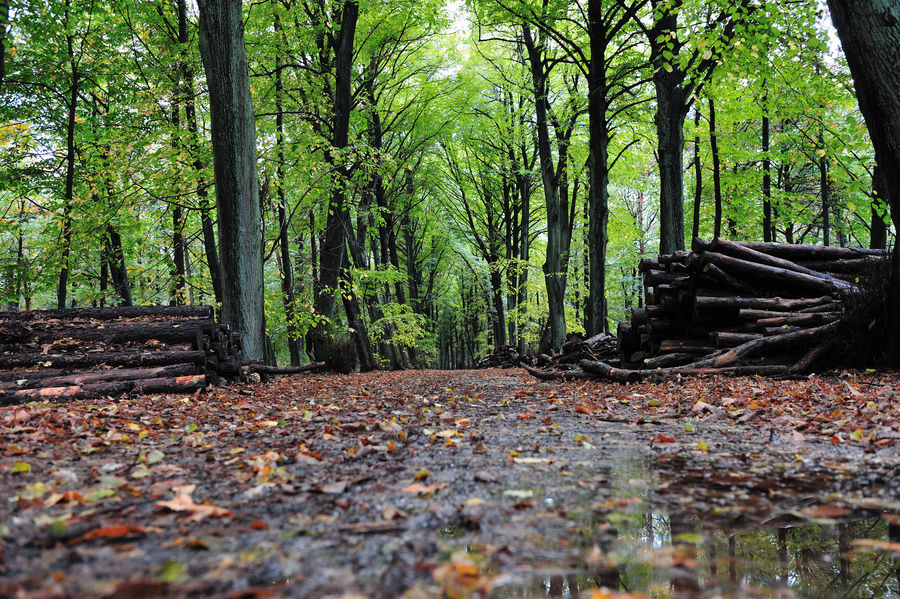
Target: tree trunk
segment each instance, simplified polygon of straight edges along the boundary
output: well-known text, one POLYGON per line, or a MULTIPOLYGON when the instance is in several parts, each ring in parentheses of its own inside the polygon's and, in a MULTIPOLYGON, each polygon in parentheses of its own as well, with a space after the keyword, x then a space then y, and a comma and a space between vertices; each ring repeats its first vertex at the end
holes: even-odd
MULTIPOLYGON (((316 314, 329 320, 334 316, 335 298, 346 246, 344 227, 349 226, 344 187, 339 183, 332 192, 329 202, 325 233, 320 249, 319 260, 319 278, 317 282, 314 305, 316 314)), ((332 146, 337 154, 348 146, 350 116, 352 105, 351 85, 354 41, 357 21, 359 16, 359 4, 354 0, 345 0, 341 12, 340 31, 333 43, 335 82, 333 96, 333 119, 332 146)), ((328 335, 324 329, 329 323, 322 323, 311 337, 313 352, 317 360, 324 357, 328 335)), ((337 163, 337 171, 345 181, 348 177, 348 170, 343 164, 337 163)), ((342 161, 338 155, 333 160, 342 161)))
POLYGON ((701 117, 699 109, 699 104, 695 104, 694 123, 695 128, 694 147, 694 164, 695 184, 693 204, 692 240, 699 238, 699 230, 703 183, 702 174, 702 165, 700 159, 700 138, 699 129, 701 117))
POLYGON ((605 291, 608 209, 608 132, 606 118, 607 107, 606 62, 607 37, 602 16, 602 0, 588 0, 588 14, 591 56, 589 72, 588 95, 589 132, 588 256, 589 267, 588 278, 588 297, 585 309, 586 333, 590 336, 607 331, 605 291))
POLYGON ((527 51, 534 95, 539 162, 546 206, 547 232, 546 258, 543 269, 548 298, 548 316, 550 328, 549 347, 559 349, 566 335, 565 302, 565 293, 567 278, 568 248, 566 233, 569 229, 568 222, 568 208, 561 196, 560 187, 554 167, 549 133, 547 85, 543 48, 533 37, 530 29, 527 25, 523 27, 523 37, 527 51))
MULTIPOLYGON (((684 89, 685 74, 678 65, 666 60, 660 51, 655 51, 653 61, 653 80, 657 104, 654 118, 658 137, 658 154, 660 177, 660 254, 667 254, 684 249, 683 180, 684 123, 686 116, 684 89)), ((655 38, 678 31, 677 10, 664 10, 652 30, 651 37, 655 38)))
POLYGON ((714 228, 714 239, 721 238, 722 212, 722 201, 720 171, 720 162, 717 139, 715 115, 715 106, 714 101, 711 97, 709 100, 709 128, 710 142, 713 166, 714 196, 715 205, 714 228))
MULTIPOLYGON (((294 289, 293 273, 288 234, 289 230, 287 199, 285 188, 286 178, 284 168, 285 161, 284 150, 284 136, 283 87, 281 50, 279 49, 276 56, 275 90, 276 94, 276 146, 277 156, 276 179, 278 203, 279 235, 282 297, 287 325, 287 342, 292 366, 299 366, 301 358, 300 338, 295 313, 296 299, 294 289)), ((274 24, 275 37, 281 38, 281 25, 280 18, 276 13, 274 24)))
POLYGON ((127 270, 121 236, 113 225, 108 223, 105 234, 105 252, 109 265, 109 273, 114 288, 120 299, 120 305, 125 306, 132 306, 132 301, 131 284, 127 270))
POLYGON ((264 358, 264 325, 261 223, 256 165, 255 126, 247 59, 244 44, 241 0, 199 0, 200 18, 200 48, 209 88, 211 125, 218 213, 218 229, 220 246, 223 296, 223 320, 241 335, 244 358, 254 360, 264 358))
MULTIPOLYGON (((67 104, 66 147, 66 168, 64 196, 61 262, 57 291, 57 306, 60 310, 66 307, 68 280, 69 276, 71 244, 73 231, 72 206, 74 195, 74 186, 76 151, 75 139, 76 113, 79 91, 80 74, 74 53, 74 42, 73 37, 70 33, 67 37, 67 55, 70 63, 71 77, 69 96, 67 104)), ((69 19, 70 0, 66 0, 65 20, 69 19)))
MULTIPOLYGON (((185 55, 181 59, 181 67, 183 87, 182 92, 182 100, 184 104, 186 123, 190 138, 191 153, 193 157, 193 166, 198 176, 196 183, 196 190, 200 212, 205 255, 216 302, 222 304, 223 296, 220 265, 213 221, 210 217, 211 206, 209 202, 207 186, 202 174, 205 168, 200 152, 200 146, 194 94, 194 74, 185 55)), ((186 46, 190 41, 188 29, 186 0, 177 0, 178 18, 178 42, 186 46)))
MULTIPOLYGON (((774 242, 774 230, 772 220, 771 189, 771 171, 770 144, 770 123, 768 113, 768 91, 766 90, 763 100, 762 134, 763 172, 762 181, 763 203, 763 238, 764 242, 774 242)), ((764 79, 763 86, 768 85, 764 79)))

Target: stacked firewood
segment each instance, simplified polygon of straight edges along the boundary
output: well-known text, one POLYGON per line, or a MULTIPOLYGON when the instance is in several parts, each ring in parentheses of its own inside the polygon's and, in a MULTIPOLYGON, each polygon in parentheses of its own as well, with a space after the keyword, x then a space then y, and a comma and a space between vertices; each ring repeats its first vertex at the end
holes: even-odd
MULTIPOLYGON (((696 240, 691 251, 659 256, 656 260, 642 260, 639 267, 644 279, 646 306, 632 311, 631 321, 618 325, 618 360, 580 360, 580 370, 568 376, 601 377, 625 382, 675 374, 723 373, 730 374, 792 375, 806 372, 830 349, 850 303, 884 270, 887 251, 770 243, 733 242, 719 239, 709 242, 696 240)), ((533 372, 537 376, 556 378, 558 373, 533 372)))
POLYGON ((192 392, 221 377, 235 378, 242 373, 240 341, 228 326, 216 323, 211 306, 119 307, 11 312, 0 313, 0 406, 41 399, 68 399, 133 392, 144 393, 192 392))
POLYGON ((490 354, 480 359, 475 365, 475 369, 496 368, 513 368, 521 366, 522 364, 533 365, 534 361, 534 357, 527 354, 521 354, 516 347, 510 346, 503 346, 490 354))
POLYGON ((505 346, 478 361, 474 368, 510 368, 530 366, 554 367, 563 370, 569 370, 577 367, 578 363, 583 359, 602 360, 613 358, 618 354, 615 337, 606 333, 602 333, 585 339, 581 334, 570 334, 562 345, 560 354, 540 354, 536 355, 532 353, 521 354, 515 347, 505 346))

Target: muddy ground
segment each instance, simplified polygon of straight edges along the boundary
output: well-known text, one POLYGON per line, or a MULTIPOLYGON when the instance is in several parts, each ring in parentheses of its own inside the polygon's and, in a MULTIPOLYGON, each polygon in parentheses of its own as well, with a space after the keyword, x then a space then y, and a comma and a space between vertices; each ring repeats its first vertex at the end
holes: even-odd
POLYGON ((0 408, 0 597, 150 597, 155 596, 290 597, 611 597, 818 596, 820 589, 792 584, 788 575, 756 580, 737 571, 733 539, 739 532, 764 527, 778 531, 810 525, 840 527, 835 563, 860 554, 860 564, 874 564, 864 586, 832 586, 825 596, 900 596, 900 585, 891 578, 900 547, 900 379, 893 374, 843 372, 791 381, 709 378, 636 385, 542 382, 517 369, 453 372, 437 371, 284 377, 268 383, 215 388, 192 395, 120 398, 0 408), (863 536, 852 523, 871 522, 863 536))

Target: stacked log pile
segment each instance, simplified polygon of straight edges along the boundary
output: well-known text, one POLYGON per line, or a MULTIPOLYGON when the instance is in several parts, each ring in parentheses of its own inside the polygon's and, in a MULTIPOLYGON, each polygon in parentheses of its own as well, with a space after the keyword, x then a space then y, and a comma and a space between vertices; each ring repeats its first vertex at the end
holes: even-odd
POLYGON ((515 347, 506 346, 483 358, 476 364, 475 368, 510 368, 532 366, 552 367, 563 370, 575 369, 582 359, 603 360, 614 358, 617 354, 616 338, 604 332, 586 339, 578 334, 570 334, 562 346, 560 353, 551 355, 545 354, 521 354, 515 347))
POLYGON ((0 406, 41 399, 69 399, 134 392, 141 393, 191 392, 220 377, 234 378, 242 374, 240 341, 227 326, 215 322, 211 306, 173 306, 169 307, 122 307, 32 311, 0 313, 0 406))
MULTIPOLYGON (((655 260, 642 260, 639 267, 644 279, 645 307, 632 311, 631 319, 617 328, 619 360, 580 360, 578 370, 568 376, 633 381, 669 375, 714 373, 731 374, 791 375, 805 373, 833 346, 835 334, 847 312, 847 307, 885 267, 887 251, 770 243, 733 242, 719 239, 709 242, 695 240, 692 251, 660 256, 655 260)), ((559 378, 559 374, 530 370, 543 378, 559 378)))

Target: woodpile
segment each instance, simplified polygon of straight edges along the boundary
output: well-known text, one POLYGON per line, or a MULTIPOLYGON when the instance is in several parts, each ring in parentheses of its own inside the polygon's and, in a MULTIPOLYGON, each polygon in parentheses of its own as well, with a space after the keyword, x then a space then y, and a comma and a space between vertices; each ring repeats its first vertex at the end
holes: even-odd
MULTIPOLYGON (((641 261, 639 268, 644 280, 645 306, 632 312, 630 321, 619 325, 617 333, 618 359, 602 360, 583 359, 578 362, 579 369, 564 375, 573 378, 603 378, 624 382, 675 375, 719 373, 733 375, 793 375, 805 373, 830 350, 850 305, 874 279, 884 273, 887 251, 773 243, 734 242, 718 239, 711 242, 695 240, 692 250, 641 261)), ((541 378, 562 378, 562 372, 528 369, 541 378)))
POLYGON ((615 337, 605 333, 586 338, 578 334, 570 334, 562 345, 560 354, 521 354, 515 347, 506 346, 483 358, 476 364, 475 368, 507 368, 540 366, 566 370, 577 368, 578 363, 583 359, 598 360, 604 360, 616 357, 618 353, 615 337))
POLYGON ((41 399, 70 399, 127 393, 187 393, 206 386, 208 381, 215 382, 219 377, 236 378, 242 374, 240 341, 228 326, 216 323, 211 306, 173 306, 169 307, 121 307, 11 312, 0 313, 0 405, 8 405, 41 399))

